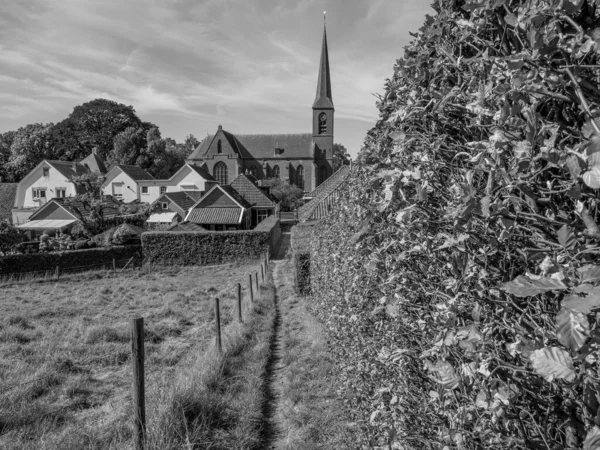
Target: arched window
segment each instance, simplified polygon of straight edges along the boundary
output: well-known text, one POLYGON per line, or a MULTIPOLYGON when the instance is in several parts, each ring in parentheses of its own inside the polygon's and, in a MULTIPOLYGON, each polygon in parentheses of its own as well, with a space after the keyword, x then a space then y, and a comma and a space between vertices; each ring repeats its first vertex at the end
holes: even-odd
POLYGON ((221 140, 218 140, 217 145, 217 153, 220 154, 222 153, 222 144, 221 140))
POLYGON ((257 176, 257 167, 253 165, 250 168, 250 174, 256 178, 257 176))
POLYGON ((219 184, 223 185, 227 185, 228 183, 228 173, 227 166, 221 161, 214 165, 213 170, 213 176, 219 184))
POLYGON ((319 184, 323 183, 327 178, 328 174, 327 167, 323 166, 322 165, 319 169, 319 174, 318 172, 319 178, 319 184))
POLYGON ((299 165, 296 170, 296 184, 299 188, 304 189, 304 169, 302 165, 299 165))
POLYGON ((272 171, 272 177, 275 178, 280 178, 280 169, 278 165, 274 165, 272 171))
POLYGON ((327 116, 324 112, 319 115, 319 134, 325 134, 327 131, 327 116))

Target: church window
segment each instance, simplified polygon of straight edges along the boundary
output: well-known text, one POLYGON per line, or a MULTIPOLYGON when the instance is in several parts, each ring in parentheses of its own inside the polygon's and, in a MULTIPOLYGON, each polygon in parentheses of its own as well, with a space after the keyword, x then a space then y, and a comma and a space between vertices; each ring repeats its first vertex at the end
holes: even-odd
POLYGON ((218 140, 217 145, 217 153, 220 154, 222 153, 222 141, 220 140, 218 140))
POLYGON ((327 168, 328 167, 322 166, 319 169, 318 176, 319 174, 319 184, 323 183, 327 178, 328 177, 327 168))
POLYGON ((227 185, 228 183, 228 172, 227 167, 224 162, 219 161, 213 168, 213 176, 219 184, 223 185, 227 185))
POLYGON ((280 169, 278 165, 274 165, 272 171, 272 177, 275 178, 280 178, 280 169))
POLYGON ((324 112, 319 115, 319 134, 325 134, 327 131, 327 116, 324 112))
POLYGON ((302 165, 299 165, 296 170, 296 184, 299 188, 304 189, 304 169, 302 165))

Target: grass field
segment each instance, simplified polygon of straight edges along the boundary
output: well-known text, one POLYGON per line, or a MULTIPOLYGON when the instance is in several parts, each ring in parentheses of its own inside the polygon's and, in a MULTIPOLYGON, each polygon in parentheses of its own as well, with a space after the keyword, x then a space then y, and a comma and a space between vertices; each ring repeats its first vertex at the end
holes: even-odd
POLYGON ((145 318, 146 338, 146 383, 149 428, 158 427, 157 422, 173 404, 170 400, 186 381, 181 375, 192 368, 197 372, 203 363, 201 359, 213 341, 214 297, 221 298, 221 316, 223 327, 235 327, 236 283, 241 282, 244 289, 244 303, 248 305, 246 290, 249 273, 261 272, 257 261, 212 267, 193 267, 138 271, 121 274, 93 273, 72 276, 58 282, 45 281, 5 284, 0 289, 0 306, 2 313, 0 324, 0 449, 46 449, 131 448, 131 369, 128 319, 141 316, 145 318))

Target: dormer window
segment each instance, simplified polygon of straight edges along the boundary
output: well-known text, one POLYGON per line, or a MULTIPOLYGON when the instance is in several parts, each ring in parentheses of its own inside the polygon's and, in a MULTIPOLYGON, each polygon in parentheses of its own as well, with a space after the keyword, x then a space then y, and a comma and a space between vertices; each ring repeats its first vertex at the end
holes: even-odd
POLYGON ((284 150, 283 148, 275 148, 275 155, 279 155, 283 154, 284 150))
POLYGON ((222 144, 221 140, 218 140, 217 145, 217 153, 220 154, 222 153, 222 144))
POLYGON ((161 206, 163 210, 167 210, 168 208, 168 203, 166 202, 161 202, 161 206))
POLYGON ((327 131, 327 116, 324 112, 319 115, 319 134, 325 134, 327 131))
POLYGON ((49 176, 49 169, 48 167, 44 167, 43 170, 43 176, 45 177, 49 176))

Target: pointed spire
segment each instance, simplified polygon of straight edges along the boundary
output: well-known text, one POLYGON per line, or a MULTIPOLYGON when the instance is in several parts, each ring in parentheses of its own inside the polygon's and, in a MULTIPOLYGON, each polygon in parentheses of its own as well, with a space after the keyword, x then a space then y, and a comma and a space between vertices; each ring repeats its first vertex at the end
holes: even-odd
MULTIPOLYGON (((326 30, 326 26, 324 23, 324 29, 321 55, 316 96, 313 108, 333 108, 329 63, 327 41, 326 30)), ((324 21, 326 16, 324 11, 324 21)))

